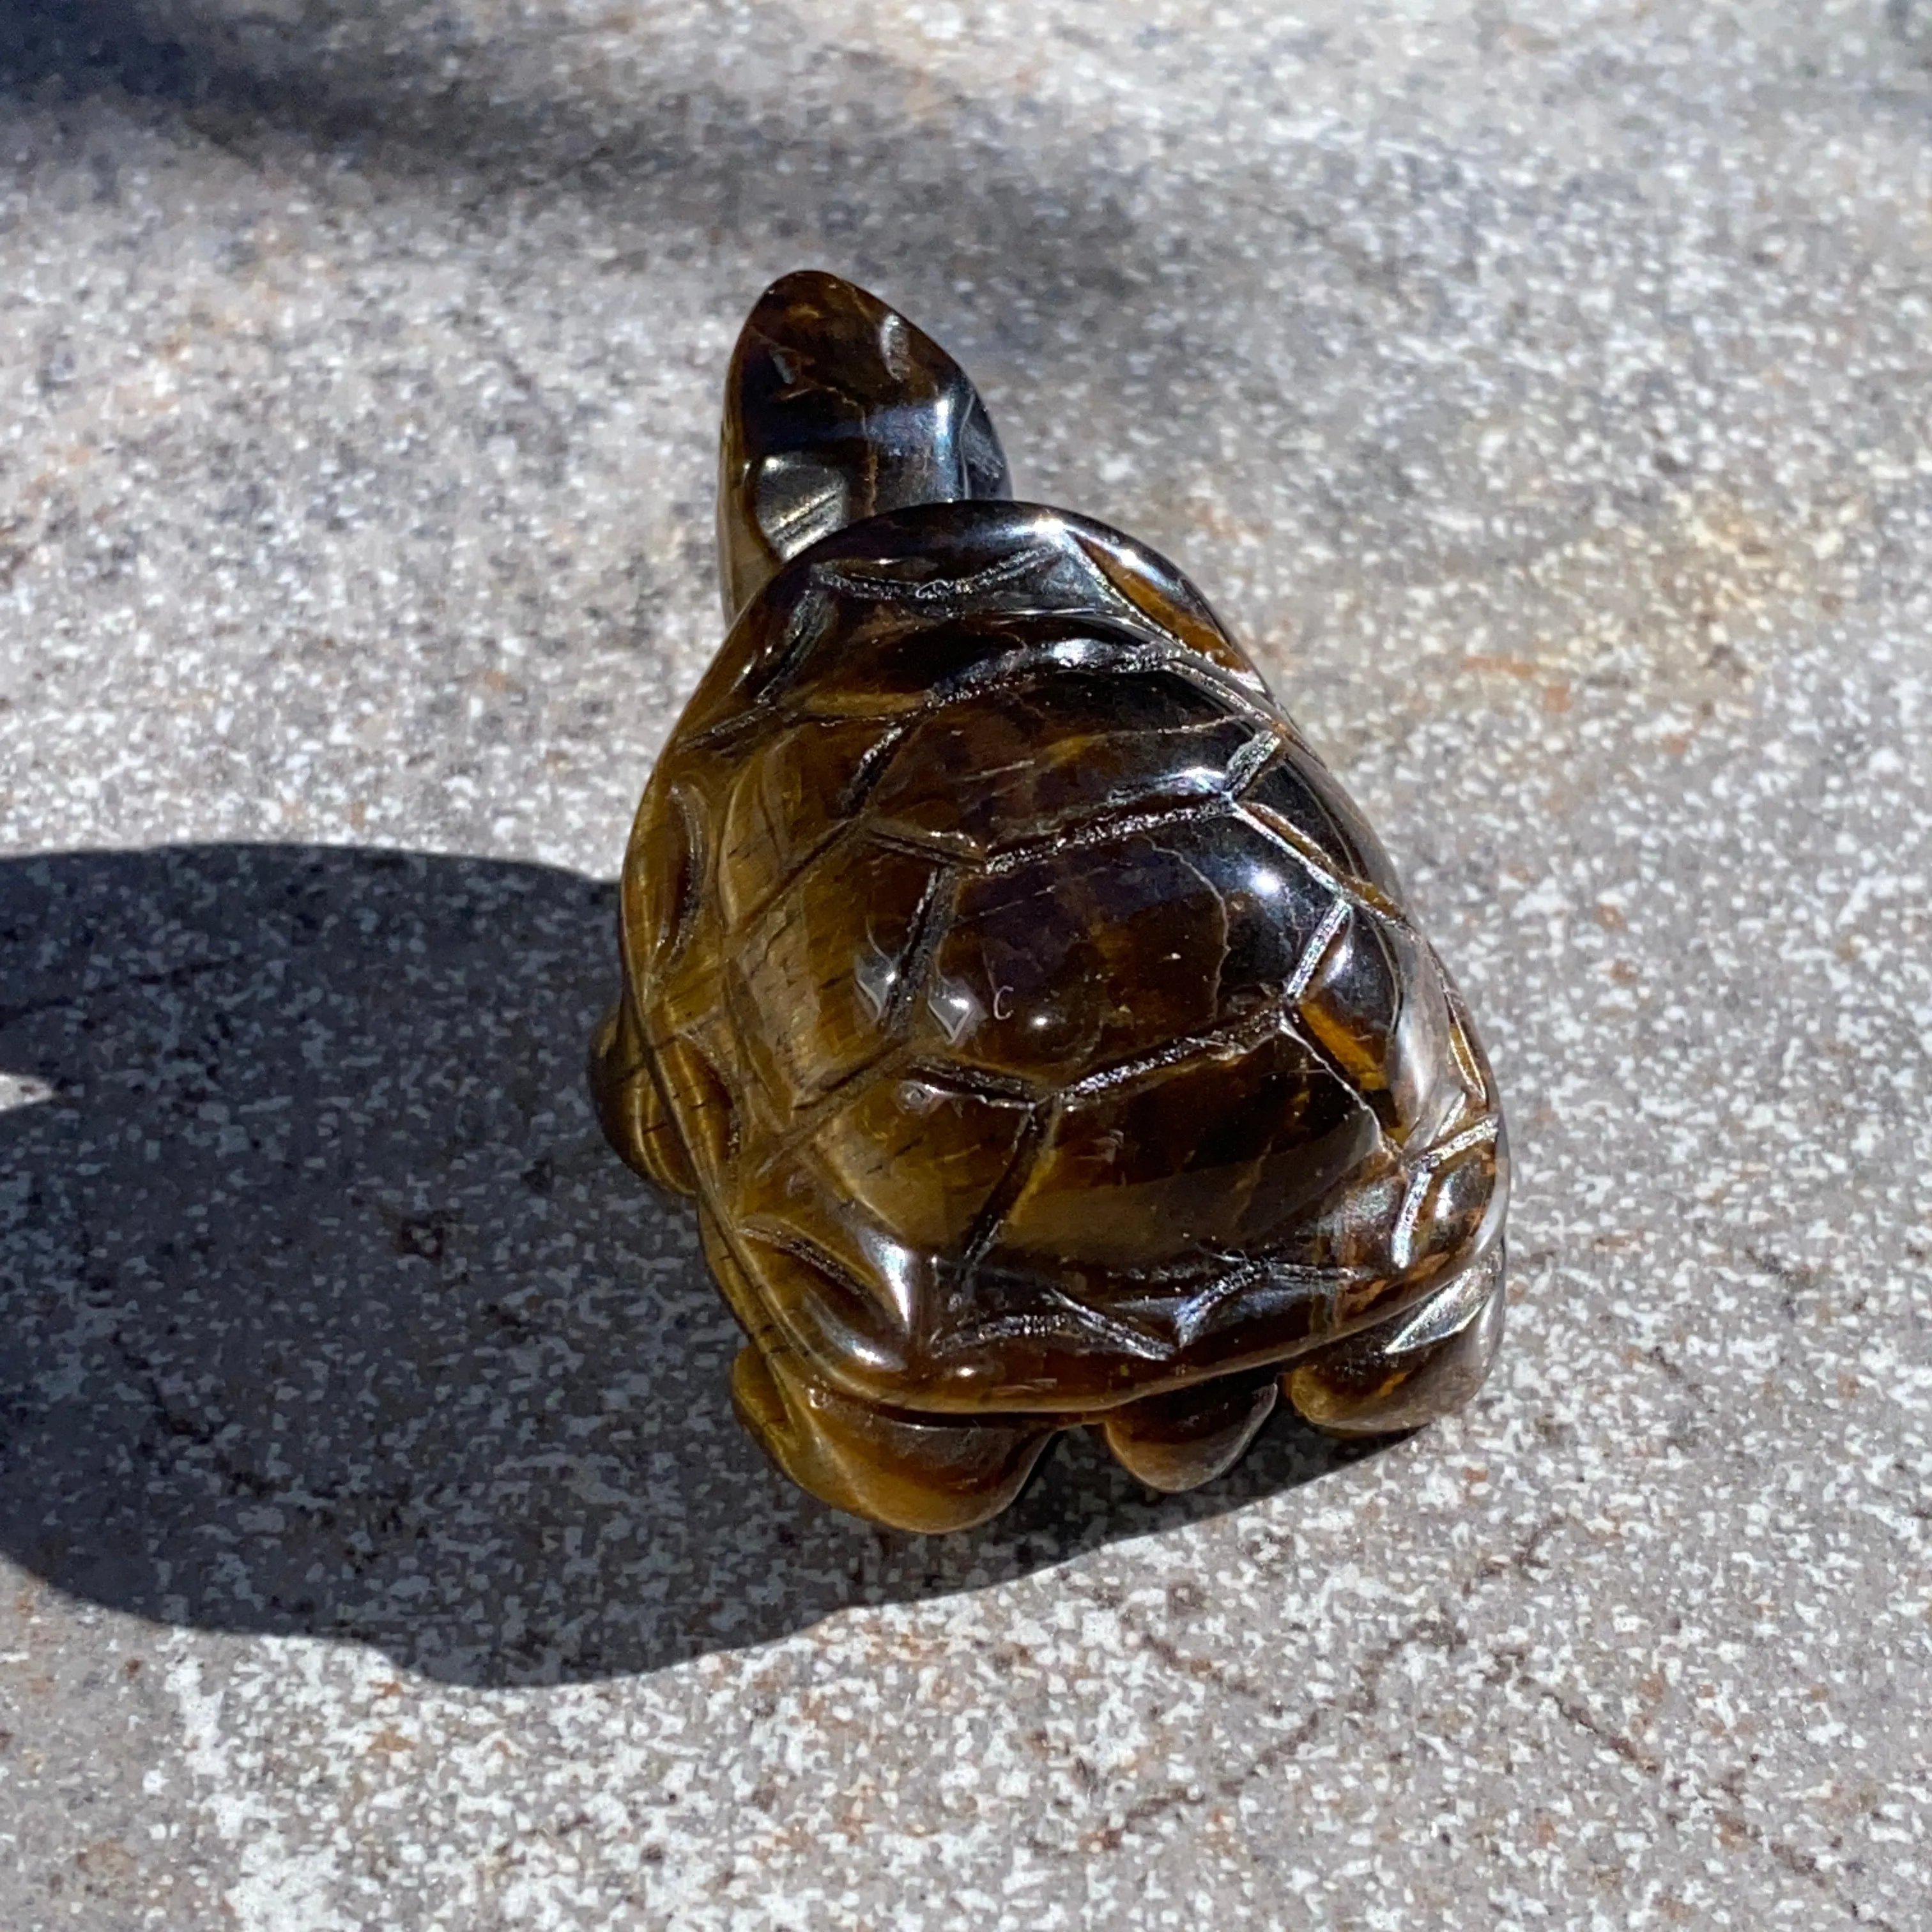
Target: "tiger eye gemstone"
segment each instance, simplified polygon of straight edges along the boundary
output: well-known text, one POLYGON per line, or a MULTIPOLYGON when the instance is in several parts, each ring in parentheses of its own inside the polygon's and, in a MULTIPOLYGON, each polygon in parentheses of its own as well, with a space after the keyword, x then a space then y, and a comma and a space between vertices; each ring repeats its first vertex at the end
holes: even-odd
POLYGON ((1321 1429, 1353 1436, 1414 1427, 1468 1399, 1500 1342, 1508 1156, 1495 1084, 1463 1004, 1412 920, 1388 854, 1191 584, 1144 546, 1074 513, 1013 502, 986 408, 950 358, 877 298, 826 274, 776 284, 746 323, 728 386, 718 517, 728 636, 659 758, 625 860, 620 998, 592 1046, 592 1081, 607 1133, 640 1172, 697 1198, 707 1258, 748 1338, 733 1380, 739 1413, 784 1471, 835 1506, 913 1531, 968 1527, 1006 1506, 1056 1430, 1088 1424, 1142 1482, 1173 1490, 1210 1480, 1238 1457, 1280 1399, 1321 1429))

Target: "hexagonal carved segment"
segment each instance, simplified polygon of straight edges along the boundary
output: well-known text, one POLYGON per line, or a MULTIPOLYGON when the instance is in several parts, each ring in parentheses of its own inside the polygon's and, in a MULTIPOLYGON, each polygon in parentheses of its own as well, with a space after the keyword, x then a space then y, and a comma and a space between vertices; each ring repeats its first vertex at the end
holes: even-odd
POLYGON ((1024 1186, 1002 1226, 998 1252, 1102 1265, 1153 1267, 1209 1250, 1265 1246, 1378 1149, 1380 1141, 1373 1117, 1356 1096, 1294 1038, 1277 1033, 1252 1046, 1220 1046, 1070 1103, 1048 1131, 1024 1186))
POLYGON ((922 860, 860 840, 839 842, 808 867, 769 909, 731 968, 744 1016, 739 1032, 748 1056, 782 1106, 795 1106, 824 1092, 868 1063, 886 1046, 907 996, 906 981, 935 880, 934 868, 922 860))
POLYGON ((734 783, 724 809, 717 866, 721 902, 728 924, 735 927, 749 918, 788 883, 802 861, 848 820, 848 800, 867 756, 885 736, 885 728, 873 720, 838 722, 813 719, 778 734, 758 757, 746 762, 734 783))
POLYGON ((1031 1117, 1026 1104, 959 1090, 930 1076, 910 1075, 877 1079, 818 1130, 812 1144, 819 1162, 837 1189, 855 1198, 901 1238, 919 1247, 943 1252, 958 1249, 1012 1164, 1031 1117))
POLYGON ((1050 1086, 1077 1081, 1250 1018, 1278 1002, 1334 901, 1301 867, 1252 827, 1226 820, 1177 825, 1049 853, 1006 872, 969 879, 960 890, 958 914, 911 1017, 920 1052, 1050 1086))
POLYGON ((698 820, 690 801, 670 784, 659 784, 648 792, 633 835, 633 860, 626 866, 620 901, 625 950, 639 975, 656 980, 671 965, 674 949, 688 930, 702 883, 704 856, 699 844, 698 820))
POLYGON ((1402 888, 1395 867, 1375 832, 1321 761, 1298 740, 1284 739, 1282 749, 1244 794, 1244 802, 1264 821, 1279 820, 1298 832, 1322 852, 1343 876, 1370 884, 1394 907, 1402 904, 1402 888))
POLYGON ((1300 1022, 1366 1098, 1393 1142, 1404 1145, 1416 1137, 1432 1140, 1467 1104, 1467 1094, 1442 980, 1425 944, 1406 929, 1357 909, 1328 947, 1299 1004, 1300 1022))
POLYGON ((1227 765, 1255 736, 1255 727, 1210 694, 1168 672, 1067 673, 957 700, 916 724, 892 753, 870 802, 878 820, 980 856, 1012 846, 1110 807, 1142 812, 1212 799, 1225 788, 1227 765))

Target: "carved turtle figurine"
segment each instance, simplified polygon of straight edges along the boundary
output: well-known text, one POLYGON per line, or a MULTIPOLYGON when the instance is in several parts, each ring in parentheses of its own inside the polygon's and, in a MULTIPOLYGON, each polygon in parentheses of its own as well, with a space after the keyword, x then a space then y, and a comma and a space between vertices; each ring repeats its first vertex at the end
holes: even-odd
POLYGON ((1502 1336, 1508 1155, 1495 1085, 1462 1001, 1407 913, 1398 876, 1375 836, 1188 580, 1148 548, 1085 517, 1009 500, 1005 461, 982 402, 944 351, 878 298, 830 274, 806 272, 775 284, 748 318, 728 376, 718 524, 729 635, 666 744, 641 802, 623 869, 621 997, 593 1042, 592 1083, 609 1138, 640 1173, 696 1198, 706 1255, 748 1339, 733 1375, 740 1416, 788 1474, 835 1506, 909 1531, 965 1528, 1006 1507, 1056 1430, 1089 1424, 1146 1484, 1181 1490, 1225 1471, 1282 1396, 1310 1423, 1343 1436, 1410 1430, 1464 1402, 1486 1373, 1502 1336))

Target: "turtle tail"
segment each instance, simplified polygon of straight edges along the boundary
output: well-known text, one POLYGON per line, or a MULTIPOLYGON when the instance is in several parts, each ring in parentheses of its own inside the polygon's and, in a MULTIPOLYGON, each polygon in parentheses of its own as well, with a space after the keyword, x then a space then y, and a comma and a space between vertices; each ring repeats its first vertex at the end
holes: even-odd
POLYGON ((722 426, 718 522, 722 597, 728 622, 788 560, 826 535, 872 515, 923 503, 1010 496, 1007 462, 983 402, 961 368, 923 332, 871 293, 830 273, 808 269, 787 274, 767 288, 745 323, 729 367, 722 426))

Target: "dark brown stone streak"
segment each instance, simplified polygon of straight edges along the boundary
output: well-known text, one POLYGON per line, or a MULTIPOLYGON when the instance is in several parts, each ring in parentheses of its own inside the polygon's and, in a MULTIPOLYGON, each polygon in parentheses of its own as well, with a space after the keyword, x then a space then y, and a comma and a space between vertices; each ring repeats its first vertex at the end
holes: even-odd
POLYGON ((1127 1468, 1162 1490, 1206 1481, 1240 1455, 1280 1394, 1318 1426, 1348 1435, 1414 1427, 1468 1399, 1500 1342, 1508 1156, 1495 1084, 1464 1006, 1408 916, 1388 854, 1191 584, 1143 545, 1080 516, 1007 500, 1004 461, 982 402, 944 352, 875 298, 823 274, 776 284, 747 322, 728 387, 719 508, 721 570, 732 629, 665 747, 640 807, 624 869, 622 996, 593 1048, 592 1081, 613 1143, 640 1172, 697 1196, 712 1267, 749 1338, 734 1381, 740 1413, 784 1468, 827 1502, 907 1529, 962 1528, 1005 1507, 1055 1430, 1092 1420, 1127 1468))

